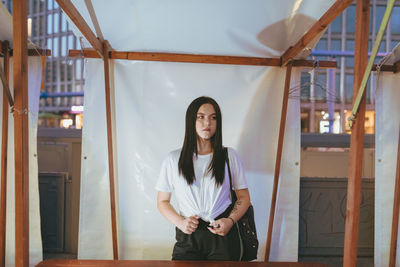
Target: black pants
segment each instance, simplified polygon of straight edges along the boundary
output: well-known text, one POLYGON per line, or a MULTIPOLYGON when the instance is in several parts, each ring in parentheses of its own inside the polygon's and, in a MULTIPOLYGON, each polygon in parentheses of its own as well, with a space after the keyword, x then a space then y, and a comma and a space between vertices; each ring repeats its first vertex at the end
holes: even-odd
MULTIPOLYGON (((206 228, 210 224, 200 219, 198 227, 195 232, 189 235, 182 232, 180 229, 176 228, 176 241, 173 251, 172 260, 204 260, 239 261, 241 256, 240 247, 240 239, 238 233, 237 226, 233 225, 228 234, 224 236, 217 235, 212 233, 206 228)), ((230 214, 231 206, 229 208, 215 219, 226 217, 230 214)))

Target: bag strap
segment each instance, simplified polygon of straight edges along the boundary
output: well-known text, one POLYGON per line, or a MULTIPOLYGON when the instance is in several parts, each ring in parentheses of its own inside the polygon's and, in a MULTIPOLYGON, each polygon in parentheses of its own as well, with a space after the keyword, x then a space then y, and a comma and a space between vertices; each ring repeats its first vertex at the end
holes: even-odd
POLYGON ((233 188, 232 184, 232 180, 230 168, 229 158, 228 154, 228 150, 225 146, 224 150, 225 154, 225 160, 227 164, 229 177, 230 184, 230 188, 232 203, 234 203, 237 199, 236 195, 233 189, 231 188, 233 188))

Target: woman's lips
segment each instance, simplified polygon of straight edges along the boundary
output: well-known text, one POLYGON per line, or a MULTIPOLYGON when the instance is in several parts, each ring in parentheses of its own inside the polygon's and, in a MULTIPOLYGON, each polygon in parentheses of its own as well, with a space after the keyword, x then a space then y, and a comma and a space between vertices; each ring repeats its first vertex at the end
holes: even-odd
POLYGON ((210 131, 210 129, 208 128, 204 129, 202 130, 204 131, 210 131))

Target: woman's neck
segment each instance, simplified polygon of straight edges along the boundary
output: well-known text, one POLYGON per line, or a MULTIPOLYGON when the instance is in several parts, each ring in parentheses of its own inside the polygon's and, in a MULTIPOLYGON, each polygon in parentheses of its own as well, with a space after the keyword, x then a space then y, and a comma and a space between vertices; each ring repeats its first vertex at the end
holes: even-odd
POLYGON ((197 142, 197 151, 199 155, 204 155, 209 154, 213 152, 210 140, 206 140, 202 139, 199 138, 197 142))

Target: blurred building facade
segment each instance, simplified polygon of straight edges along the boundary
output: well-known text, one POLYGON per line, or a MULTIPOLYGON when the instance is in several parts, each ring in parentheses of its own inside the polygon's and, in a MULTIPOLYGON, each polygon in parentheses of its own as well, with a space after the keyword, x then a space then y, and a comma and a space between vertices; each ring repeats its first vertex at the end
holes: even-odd
MULTIPOLYGON (((346 123, 351 111, 353 94, 355 25, 356 9, 355 2, 332 22, 316 46, 311 54, 311 58, 318 60, 336 59, 339 67, 335 70, 309 69, 302 72, 300 92, 294 93, 301 98, 301 121, 302 132, 329 133, 346 133, 346 123), (331 56, 323 56, 321 55, 331 53, 331 56)), ((400 42, 400 2, 396 1, 388 26, 386 30, 379 49, 379 56, 375 61, 376 64, 400 42)), ((369 51, 371 51, 383 17, 386 8, 387 0, 370 0, 369 51)), ((365 127, 366 133, 373 134, 375 131, 375 103, 376 81, 376 74, 374 71, 367 86, 366 97, 367 101, 365 127)))
MULTIPOLYGON (((39 127, 47 127, 82 128, 83 93, 84 80, 83 75, 83 59, 72 59, 68 57, 68 49, 81 49, 80 42, 73 34, 66 17, 62 12, 55 0, 28 0, 28 30, 29 40, 38 47, 51 50, 51 56, 45 59, 45 70, 44 81, 42 82, 39 119, 39 127)), ((1 0, 6 7, 12 14, 12 0, 1 0)))
MULTIPOLYGON (((338 66, 337 70, 311 69, 303 69, 301 80, 301 84, 294 86, 291 91, 291 97, 301 97, 301 122, 302 132, 325 133, 346 133, 346 119, 350 114, 352 108, 355 24, 356 10, 355 2, 333 21, 309 57, 318 60, 337 60, 338 66), (332 52, 330 56, 325 56, 328 51, 332 52)), ((45 79, 42 90, 42 96, 49 96, 40 100, 40 127, 71 127, 80 128, 81 124, 83 105, 83 59, 74 59, 68 58, 68 49, 81 49, 80 42, 73 34, 66 18, 55 0, 29 0, 28 16, 31 22, 30 40, 39 47, 51 49, 53 55, 46 59, 45 79), (66 92, 76 95, 67 97, 58 97, 66 92)), ((379 62, 385 54, 390 52, 400 41, 400 3, 397 1, 379 50, 380 55, 375 62, 379 62)), ((387 0, 370 0, 370 25, 369 50, 371 50, 387 4, 387 0)), ((375 121, 375 86, 376 74, 373 73, 367 86, 366 133, 374 133, 375 121)), ((1 0, 11 12, 12 0, 1 0)))

